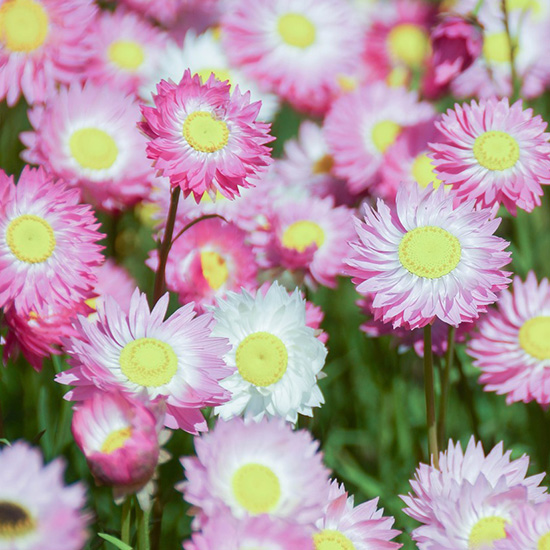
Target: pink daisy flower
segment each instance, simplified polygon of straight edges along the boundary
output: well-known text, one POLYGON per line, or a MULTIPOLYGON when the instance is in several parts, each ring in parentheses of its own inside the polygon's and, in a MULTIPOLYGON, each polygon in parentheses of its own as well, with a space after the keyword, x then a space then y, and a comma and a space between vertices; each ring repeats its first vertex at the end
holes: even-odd
POLYGON ((70 308, 90 297, 90 291, 97 280, 93 272, 102 262, 101 246, 96 243, 105 236, 97 231, 98 225, 89 205, 79 204, 79 192, 68 189, 61 181, 56 181, 42 169, 32 169, 27 166, 23 171, 16 186, 13 179, 0 170, 0 307, 13 306, 17 312, 28 315, 32 310, 40 315, 49 309, 70 308))
POLYGON ((219 421, 210 433, 195 440, 196 457, 181 458, 187 480, 179 486, 186 501, 199 508, 199 520, 202 525, 209 522, 221 512, 228 510, 238 519, 263 514, 307 525, 312 523, 322 516, 328 493, 328 470, 322 465, 322 456, 318 450, 318 442, 305 430, 295 431, 281 419, 248 423, 238 417, 229 422, 219 421))
POLYGON ((354 496, 349 496, 343 485, 339 485, 334 479, 330 487, 329 500, 322 518, 316 522, 317 531, 313 536, 315 550, 322 550, 326 548, 338 548, 344 550, 370 550, 374 548, 381 550, 389 550, 401 548, 402 544, 390 541, 401 532, 392 528, 395 518, 383 516, 383 509, 378 509, 378 497, 354 507, 354 496))
POLYGON ((96 303, 98 297, 111 296, 115 299, 123 310, 127 312, 131 303, 131 299, 137 285, 135 281, 124 268, 120 266, 111 258, 107 258, 105 262, 100 267, 95 270, 95 274, 97 277, 97 282, 93 291, 95 297, 86 301, 89 306, 95 309, 96 303))
POLYGON ((341 0, 236 0, 222 19, 222 37, 230 60, 247 74, 268 86, 300 110, 321 114, 326 111, 333 97, 339 93, 338 76, 352 71, 359 61, 361 29, 355 13, 347 1, 341 0))
POLYGON ((513 293, 505 291, 501 294, 496 309, 491 310, 480 320, 478 333, 474 334, 468 345, 468 353, 475 358, 474 364, 483 371, 479 381, 485 385, 486 391, 495 391, 499 394, 505 394, 508 404, 519 401, 527 402, 535 400, 542 405, 550 405, 550 323, 550 285, 548 279, 544 279, 538 284, 534 273, 530 271, 524 284, 517 276, 513 282, 513 293))
POLYGON ((146 139, 135 126, 141 117, 138 104, 130 95, 105 87, 75 84, 68 88, 63 88, 55 95, 50 97, 46 106, 38 106, 28 112, 34 131, 21 133, 20 139, 29 148, 20 154, 27 162, 42 165, 49 171, 81 189, 86 200, 108 211, 115 211, 129 207, 148 194, 154 174, 145 156, 146 139))
POLYGON ((85 488, 79 483, 66 486, 63 479, 64 461, 58 458, 45 466, 40 451, 23 442, 17 442, 11 446, 7 446, 0 450, 0 536, 3 548, 11 550, 27 550, 33 548, 44 550, 81 550, 88 539, 87 526, 91 517, 82 510, 86 501, 85 488))
POLYGON ((15 105, 22 92, 28 104, 40 103, 55 91, 57 83, 69 83, 81 77, 89 56, 90 30, 97 8, 91 0, 0 0, 0 100, 6 99, 9 106, 15 105))
POLYGON ((501 540, 496 541, 494 546, 495 550, 546 550, 550 544, 550 502, 545 502, 534 505, 525 505, 516 510, 511 522, 506 525, 506 538, 501 540))
POLYGON ((157 87, 158 94, 153 96, 155 107, 141 106, 145 121, 140 124, 141 128, 150 139, 147 145, 147 154, 161 174, 168 177, 172 185, 181 187, 185 197, 192 193, 197 203, 206 191, 214 199, 217 191, 230 199, 239 194, 239 187, 252 187, 258 174, 264 171, 271 161, 270 150, 265 144, 274 139, 268 134, 271 125, 255 121, 261 105, 257 102, 250 104, 250 94, 241 94, 238 87, 230 94, 230 84, 217 81, 213 75, 203 85, 198 74, 193 75, 187 70, 179 84, 162 80, 157 87))
POLYGON ((364 205, 365 221, 355 220, 359 241, 351 244, 355 254, 347 261, 359 294, 374 294, 372 305, 376 320, 411 329, 423 327, 437 318, 453 326, 475 320, 497 297, 496 293, 508 285, 509 280, 501 268, 510 261, 510 253, 503 250, 510 244, 493 234, 500 222, 500 218, 492 219, 490 210, 474 210, 472 201, 453 206, 454 198, 441 187, 434 191, 430 185, 425 190, 401 186, 397 193, 395 210, 391 210, 381 199, 377 203, 378 211, 364 205))
POLYGON ((139 398, 146 403, 166 402, 167 411, 164 425, 170 428, 180 428, 191 433, 207 430, 207 425, 199 409, 203 407, 217 405, 227 400, 228 394, 217 382, 230 374, 221 356, 229 349, 225 339, 211 337, 211 315, 195 316, 192 303, 181 308, 164 322, 169 300, 168 294, 164 295, 151 311, 144 296, 137 288, 131 300, 129 313, 125 313, 110 295, 98 303, 98 320, 92 323, 80 315, 77 325, 79 336, 66 342, 66 350, 74 367, 57 375, 56 381, 75 387, 66 394, 66 399, 80 402, 98 391, 109 392, 115 390, 139 398))
POLYGON ((418 101, 417 95, 402 88, 389 88, 381 82, 365 86, 336 100, 326 118, 324 125, 324 135, 334 159, 334 174, 347 180, 351 192, 357 194, 376 183, 386 150, 395 142, 404 127, 412 126, 434 117, 433 107, 427 103, 418 101))
POLYGON ((438 143, 431 143, 433 163, 441 180, 452 186, 460 200, 472 199, 484 207, 490 207, 498 203, 503 204, 514 216, 518 207, 529 212, 539 205, 543 192, 540 184, 550 184, 550 134, 545 133, 547 123, 538 115, 534 117, 532 109, 524 109, 521 99, 509 107, 508 99, 499 100, 492 98, 460 106, 455 104, 455 110, 449 110, 436 125, 445 138, 438 143))

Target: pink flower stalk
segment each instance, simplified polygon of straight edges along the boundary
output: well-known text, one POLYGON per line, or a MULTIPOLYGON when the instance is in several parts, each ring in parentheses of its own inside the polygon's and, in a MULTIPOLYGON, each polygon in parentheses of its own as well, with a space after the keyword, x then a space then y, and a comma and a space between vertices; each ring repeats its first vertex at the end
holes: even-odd
POLYGON ((239 195, 239 187, 247 188, 254 185, 254 181, 267 167, 271 161, 270 150, 265 144, 274 139, 268 134, 271 125, 255 121, 261 106, 259 102, 250 103, 250 93, 242 94, 237 85, 231 94, 231 85, 216 80, 213 74, 203 85, 199 74, 192 75, 188 69, 178 84, 162 80, 157 86, 157 94, 153 96, 155 107, 141 106, 145 121, 139 125, 148 138, 147 154, 160 174, 169 178, 172 186, 181 186, 185 198, 192 193, 197 203, 206 192, 214 199, 217 191, 229 199, 239 195))

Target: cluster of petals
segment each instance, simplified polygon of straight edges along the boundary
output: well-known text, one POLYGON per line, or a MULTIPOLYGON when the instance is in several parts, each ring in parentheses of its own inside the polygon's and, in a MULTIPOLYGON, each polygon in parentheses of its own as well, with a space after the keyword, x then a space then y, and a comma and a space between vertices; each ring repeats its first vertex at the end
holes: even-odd
POLYGON ((116 300, 124 311, 128 311, 132 296, 137 285, 135 281, 124 267, 120 266, 111 258, 107 258, 104 263, 95 270, 97 281, 93 291, 94 296, 87 302, 93 309, 98 297, 111 296, 116 300))
POLYGON ((546 550, 550 542, 550 501, 546 501, 538 504, 525 504, 516 511, 512 520, 506 527, 506 538, 495 542, 494 547, 495 550, 514 550, 521 549, 546 550))

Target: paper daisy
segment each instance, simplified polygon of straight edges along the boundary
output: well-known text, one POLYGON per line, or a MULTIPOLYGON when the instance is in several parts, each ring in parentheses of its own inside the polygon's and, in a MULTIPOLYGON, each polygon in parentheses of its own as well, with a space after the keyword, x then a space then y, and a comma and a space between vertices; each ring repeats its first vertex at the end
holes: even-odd
POLYGON ((535 505, 527 504, 516 510, 512 519, 506 526, 506 538, 496 542, 494 546, 495 550, 516 550, 520 549, 547 550, 550 546, 550 502, 546 502, 535 505))
POLYGON ((166 401, 167 412, 164 424, 170 428, 180 428, 193 434, 208 429, 199 408, 221 404, 227 399, 227 393, 217 382, 229 374, 221 356, 229 349, 225 339, 211 337, 211 315, 195 316, 192 303, 180 308, 164 322, 169 297, 166 293, 150 311, 145 295, 136 290, 131 301, 129 313, 125 313, 111 296, 107 296, 103 303, 98 301, 98 319, 93 323, 80 316, 78 322, 79 337, 70 339, 65 346, 73 368, 57 375, 56 381, 75 387, 64 396, 71 401, 82 401, 98 391, 115 391, 141 398, 145 403, 166 401))
POLYGON ((354 92, 344 95, 335 101, 324 122, 324 134, 334 159, 334 173, 348 181, 350 191, 357 194, 376 183, 386 150, 396 141, 404 127, 412 126, 432 118, 434 114, 433 108, 427 102, 419 102, 415 93, 407 91, 403 88, 391 88, 382 83, 375 83, 358 89, 354 92))
POLYGON ((502 204, 515 216, 516 206, 529 212, 539 205, 543 192, 540 184, 550 184, 550 134, 545 133, 547 123, 538 115, 534 117, 532 109, 524 109, 521 99, 509 107, 508 99, 499 100, 493 99, 461 105, 456 104, 454 110, 448 110, 436 124, 443 136, 442 142, 430 144, 436 172, 445 183, 451 185, 461 200, 472 199, 484 207, 490 207, 497 203, 502 204))
POLYGON ((228 367, 232 370, 232 374, 220 381, 220 385, 230 392, 232 398, 226 403, 215 408, 215 412, 225 420, 241 414, 259 420, 264 416, 278 416, 295 423, 299 414, 312 415, 312 407, 320 406, 324 401, 317 382, 325 361, 327 350, 315 336, 314 330, 306 325, 305 312, 305 301, 297 290, 290 296, 285 288, 274 282, 267 292, 257 292, 255 296, 244 290, 240 293, 228 292, 225 298, 219 300, 213 312, 216 323, 211 335, 229 339, 231 348, 224 357, 228 367))
POLYGON ((351 244, 356 254, 347 260, 353 280, 360 294, 372 293, 374 297, 372 305, 376 320, 392 323, 394 327, 419 328, 431 323, 435 317, 450 325, 457 326, 463 322, 471 322, 486 310, 486 306, 497 300, 496 292, 506 288, 509 282, 508 273, 501 270, 510 260, 510 253, 504 251, 509 243, 493 234, 500 222, 499 218, 491 219, 491 210, 474 210, 472 201, 453 207, 454 197, 445 192, 442 186, 438 189, 400 186, 397 193, 395 211, 379 199, 377 212, 366 205, 364 222, 355 220, 359 241, 351 244))
POLYGON ((81 550, 86 542, 88 536, 86 528, 90 518, 83 510, 86 499, 84 487, 80 483, 66 486, 63 479, 64 463, 60 458, 44 466, 40 451, 31 447, 23 442, 17 442, 11 446, 3 448, 0 452, 0 543, 3 548, 11 550, 26 550, 37 548, 41 550, 81 550))
POLYGON ((278 94, 299 109, 320 114, 326 111, 334 95, 339 93, 338 76, 352 71, 359 61, 361 27, 350 4, 343 0, 236 0, 222 19, 222 40, 231 61, 249 75, 265 85, 271 86, 278 94))
POLYGON ((49 171, 83 190, 86 199, 104 209, 111 211, 125 208, 134 204, 148 194, 154 174, 145 155, 146 139, 135 126, 141 117, 139 107, 132 97, 107 87, 74 84, 69 89, 63 88, 51 98, 45 106, 38 106, 29 111, 29 119, 35 131, 21 133, 21 139, 28 149, 21 154, 27 162, 42 165, 49 171))
POLYGON ((70 308, 90 297, 90 292, 96 282, 93 270, 102 263, 101 246, 96 244, 105 236, 97 231, 99 225, 89 205, 79 204, 79 192, 68 189, 61 181, 56 181, 42 169, 32 169, 25 167, 16 186, 13 179, 0 170, 0 307, 13 306, 20 313, 28 314, 33 311, 39 313, 47 311, 50 306, 70 308))
POLYGON ((0 4, 0 100, 5 98, 9 106, 15 105, 22 92, 29 105, 42 102, 55 91, 57 83, 69 83, 81 77, 88 59, 89 36, 97 7, 91 0, 3 0, 0 4))
POLYGON ((181 186, 185 198, 192 193, 197 203, 206 192, 214 199, 217 191, 229 199, 239 195, 239 187, 251 187, 259 174, 264 171, 271 161, 270 150, 265 144, 273 140, 269 133, 270 125, 256 121, 260 107, 258 102, 250 103, 250 94, 242 94, 237 86, 230 94, 230 85, 216 80, 213 75, 203 84, 199 75, 193 75, 187 69, 178 85, 171 81, 161 81, 157 87, 157 94, 153 96, 155 107, 141 106, 145 120, 140 126, 149 139, 147 146, 147 154, 161 174, 169 178, 172 186, 181 186))
POLYGON ((535 400, 542 405, 550 405, 550 285, 548 279, 544 279, 538 284, 534 273, 530 271, 524 284, 518 276, 513 279, 513 293, 506 291, 501 294, 496 309, 492 309, 482 317, 478 326, 478 332, 474 334, 468 345, 468 353, 475 358, 474 364, 483 371, 479 382, 485 385, 486 391, 495 391, 506 396, 507 403, 522 401, 527 402, 535 400))
POLYGON ((248 422, 237 417, 229 422, 219 421, 210 433, 195 440, 196 457, 186 457, 181 460, 187 480, 178 487, 183 493, 186 501, 199 508, 199 520, 202 525, 228 508, 237 519, 264 514, 302 524, 311 524, 321 516, 328 496, 328 470, 322 465, 322 456, 318 451, 318 442, 305 430, 295 431, 281 419, 263 420, 258 423, 248 422))

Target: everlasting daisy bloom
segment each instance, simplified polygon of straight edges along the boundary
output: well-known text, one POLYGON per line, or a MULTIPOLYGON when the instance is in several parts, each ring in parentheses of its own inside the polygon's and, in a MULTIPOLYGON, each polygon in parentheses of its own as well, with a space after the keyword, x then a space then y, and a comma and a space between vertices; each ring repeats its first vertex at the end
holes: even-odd
POLYGON ((317 531, 313 536, 315 550, 335 549, 350 550, 370 550, 374 548, 382 550, 389 550, 401 548, 401 544, 390 541, 401 532, 392 528, 395 518, 383 516, 383 509, 377 509, 378 502, 377 498, 354 507, 354 496, 349 496, 343 485, 339 485, 335 480, 331 485, 327 504, 323 517, 316 522, 317 531))
POLYGON ((161 174, 169 178, 172 186, 180 186, 185 197, 192 193, 197 203, 206 191, 214 199, 217 191, 229 199, 239 195, 239 187, 252 187, 258 174, 264 171, 271 161, 270 150, 265 144, 274 139, 268 134, 271 125, 255 121, 260 108, 260 102, 250 103, 250 93, 242 94, 238 87, 230 94, 230 84, 218 82, 213 75, 203 84, 199 75, 191 76, 191 72, 187 69, 178 85, 171 81, 161 81, 157 86, 157 94, 153 96, 155 107, 141 106, 145 121, 139 125, 150 139, 147 145, 147 154, 161 174))
POLYGON ((513 293, 506 291, 501 294, 496 309, 492 309, 480 320, 478 332, 474 334, 468 345, 468 353, 475 358, 474 364, 482 370, 480 381, 487 391, 493 391, 506 395, 507 403, 522 401, 527 402, 535 400, 542 405, 550 405, 550 285, 548 279, 544 279, 538 284, 534 273, 530 271, 524 284, 518 276, 513 279, 513 293))
POLYGON ((28 162, 42 165, 49 171, 83 190, 86 199, 106 210, 112 211, 131 206, 149 193, 154 173, 145 156, 146 139, 135 126, 140 119, 139 106, 130 95, 111 89, 88 84, 84 85, 75 84, 68 88, 63 88, 55 95, 50 97, 45 106, 38 106, 28 112, 34 131, 21 133, 20 138, 28 148, 21 155, 28 162))
POLYGON ((192 303, 180 308, 164 322, 169 298, 166 293, 150 311, 145 295, 136 290, 131 300, 129 312, 125 314, 114 298, 108 296, 98 302, 98 319, 93 323, 79 316, 77 327, 80 334, 66 343, 66 351, 71 357, 73 368, 57 375, 56 381, 75 387, 64 396, 69 400, 82 401, 98 390, 108 392, 115 390, 141 399, 146 403, 166 402, 165 425, 170 428, 180 428, 191 433, 208 429, 199 408, 221 404, 229 395, 217 382, 230 372, 225 366, 222 356, 228 349, 226 340, 210 336, 211 315, 195 316, 192 303))
POLYGON ((64 463, 59 458, 45 466, 40 451, 31 447, 23 442, 16 442, 11 446, 3 448, 0 452, 0 546, 7 550, 26 550, 39 548, 43 550, 81 550, 88 537, 86 528, 90 518, 88 514, 83 512, 86 498, 84 488, 80 483, 66 486, 63 479, 64 463))
POLYGON ((348 181, 350 191, 357 194, 376 183, 386 150, 395 142, 404 128, 433 118, 433 107, 427 103, 418 101, 417 95, 402 88, 390 88, 380 82, 365 86, 351 93, 344 95, 335 101, 324 122, 324 135, 334 159, 334 173, 348 181))
POLYGON ((321 516, 328 496, 328 471, 323 465, 318 442, 305 430, 295 431, 281 419, 263 420, 259 423, 247 422, 238 417, 229 422, 219 421, 211 432, 195 440, 196 457, 186 457, 181 459, 187 480, 178 487, 183 492, 185 500, 200 509, 199 521, 203 525, 227 509, 238 519, 264 514, 302 524, 311 524, 321 516))
POLYGON ((538 115, 534 117, 532 109, 524 109, 521 99, 509 107, 508 99, 499 100, 493 98, 462 105, 455 104, 455 110, 449 110, 436 125, 444 137, 440 142, 430 144, 436 172, 445 183, 452 186, 460 200, 473 199, 483 207, 491 207, 497 203, 502 204, 515 216, 516 206, 529 212, 539 205, 543 192, 540 184, 550 184, 550 134, 545 133, 547 123, 538 115))
POLYGON ((382 200, 378 200, 378 212, 365 205, 365 221, 355 220, 359 241, 351 244, 355 253, 347 262, 359 294, 374 294, 372 307, 376 320, 411 329, 423 327, 437 318, 453 326, 475 320, 497 297, 496 293, 506 287, 510 281, 502 269, 510 260, 510 253, 504 251, 509 243, 493 234, 500 222, 500 218, 491 218, 491 210, 474 210, 472 201, 453 206, 454 198, 441 187, 434 191, 431 185, 422 191, 418 186, 408 189, 403 185, 398 189, 395 210, 391 210, 382 200))
POLYGON ((301 110, 322 114, 326 111, 334 95, 339 92, 338 76, 352 71, 359 62, 361 27, 351 6, 344 0, 235 0, 222 19, 222 39, 230 59, 236 65, 242 68, 245 73, 263 84, 271 86, 279 95, 301 110))
POLYGON ((312 415, 312 407, 320 406, 324 401, 317 382, 325 361, 327 350, 315 336, 314 329, 306 325, 306 314, 305 301, 298 290, 289 295, 285 288, 274 282, 266 292, 257 292, 255 296, 243 289, 240 293, 228 292, 225 299, 219 299, 213 312, 216 323, 212 335, 229 339, 231 347, 224 358, 232 373, 220 381, 220 385, 231 393, 231 399, 214 410, 225 420, 241 414, 259 420, 265 416, 279 416, 295 424, 298 414, 312 415))
POLYGON ((22 92, 29 105, 41 102, 55 90, 57 83, 69 83, 82 77, 89 54, 89 44, 91 27, 97 8, 92 0, 0 0, 0 100, 6 99, 9 106, 15 105, 22 92))
POLYGON ((495 550, 547 550, 550 546, 550 502, 546 502, 534 505, 527 504, 516 510, 511 522, 506 525, 506 538, 496 542, 494 546, 495 550))
POLYGON ((101 246, 96 243, 105 236, 96 230, 99 226, 89 205, 79 204, 79 191, 69 189, 60 181, 56 181, 41 168, 33 170, 26 165, 16 186, 13 179, 0 170, 0 307, 13 306, 18 313, 28 314, 33 311, 40 314, 50 308, 68 308, 87 299, 96 281, 93 271, 102 263, 101 246))

